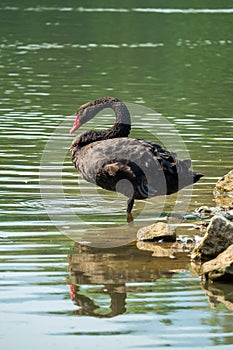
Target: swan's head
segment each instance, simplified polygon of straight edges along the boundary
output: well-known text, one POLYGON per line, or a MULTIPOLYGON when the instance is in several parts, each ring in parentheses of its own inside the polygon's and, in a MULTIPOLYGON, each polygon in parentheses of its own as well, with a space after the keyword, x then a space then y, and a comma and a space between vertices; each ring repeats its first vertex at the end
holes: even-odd
POLYGON ((70 129, 70 134, 74 133, 80 126, 86 123, 90 120, 99 112, 104 108, 111 107, 113 103, 120 102, 119 100, 113 97, 104 97, 91 102, 89 102, 81 106, 78 110, 76 115, 76 119, 71 130, 70 129))
POLYGON ((82 124, 84 124, 94 117, 94 109, 91 103, 86 103, 79 108, 76 114, 76 118, 72 128, 70 131, 70 134, 74 133, 82 124))

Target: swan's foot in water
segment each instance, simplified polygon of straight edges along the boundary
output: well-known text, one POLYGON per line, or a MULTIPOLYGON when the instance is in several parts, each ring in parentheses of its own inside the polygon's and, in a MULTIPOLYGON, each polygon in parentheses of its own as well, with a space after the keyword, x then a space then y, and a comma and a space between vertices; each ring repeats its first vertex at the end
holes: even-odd
POLYGON ((131 212, 134 204, 134 200, 135 199, 131 198, 129 200, 128 198, 127 205, 127 222, 129 223, 133 222, 133 216, 131 212))
POLYGON ((133 217, 132 213, 127 213, 127 222, 130 223, 128 224, 133 223, 134 220, 133 217))

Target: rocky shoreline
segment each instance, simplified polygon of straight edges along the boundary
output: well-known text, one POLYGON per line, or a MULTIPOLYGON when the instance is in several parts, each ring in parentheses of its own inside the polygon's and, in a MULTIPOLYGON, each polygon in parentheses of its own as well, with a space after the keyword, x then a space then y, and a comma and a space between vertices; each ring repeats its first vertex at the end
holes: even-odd
POLYGON ((186 237, 176 236, 176 230, 173 224, 169 222, 157 222, 154 224, 140 229, 137 234, 138 241, 137 245, 139 249, 148 250, 152 250, 154 256, 175 258, 176 252, 185 251, 190 255, 191 266, 196 273, 201 276, 203 283, 221 280, 229 282, 233 282, 233 169, 217 182, 213 192, 215 197, 216 207, 212 208, 205 206, 196 209, 193 215, 197 214, 200 217, 205 218, 205 221, 198 225, 200 235, 195 235, 194 238, 186 237), (153 242, 162 243, 166 243, 166 247, 160 244, 156 244, 153 242), (168 242, 171 242, 168 247, 168 242))

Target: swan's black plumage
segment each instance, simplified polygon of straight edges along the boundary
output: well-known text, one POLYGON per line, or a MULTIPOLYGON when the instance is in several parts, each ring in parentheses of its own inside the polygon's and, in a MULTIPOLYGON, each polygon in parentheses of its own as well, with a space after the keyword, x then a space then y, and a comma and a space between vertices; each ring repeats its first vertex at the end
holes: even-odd
POLYGON ((80 107, 73 127, 71 133, 92 118, 104 108, 111 108, 115 111, 116 120, 115 124, 110 128, 106 130, 91 130, 77 136, 73 141, 70 149, 72 162, 84 179, 105 189, 113 191, 117 191, 128 197, 128 205, 127 209, 128 221, 132 220, 131 211, 134 203, 134 199, 143 199, 155 196, 170 194, 177 192, 182 188, 199 180, 204 175, 190 171, 191 162, 189 159, 183 160, 179 160, 175 153, 166 150, 156 143, 128 137, 131 127, 130 113, 124 103, 113 97, 103 97, 80 107))

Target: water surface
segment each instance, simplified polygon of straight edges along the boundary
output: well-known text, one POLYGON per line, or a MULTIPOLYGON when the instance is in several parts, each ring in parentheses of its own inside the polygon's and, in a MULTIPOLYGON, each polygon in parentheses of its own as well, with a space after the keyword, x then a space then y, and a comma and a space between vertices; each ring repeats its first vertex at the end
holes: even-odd
MULTIPOLYGON (((32 346, 37 350, 45 346, 51 349, 94 347, 126 349, 170 347, 177 348, 231 348, 233 342, 232 315, 232 287, 220 284, 204 287, 190 266, 188 257, 183 253, 174 260, 167 258, 156 258, 151 251, 141 250, 132 240, 137 232, 126 229, 122 247, 122 226, 125 222, 125 199, 89 186, 78 176, 69 159, 68 148, 72 138, 68 133, 78 105, 102 96, 111 95, 138 107, 138 111, 145 108, 158 112, 176 131, 183 143, 173 142, 174 131, 165 122, 156 123, 155 115, 134 113, 132 135, 169 143, 169 148, 182 154, 184 145, 192 160, 194 169, 206 175, 191 191, 185 190, 182 198, 189 198, 187 211, 191 212, 201 205, 214 205, 212 192, 217 179, 232 168, 232 10, 230 2, 211 1, 177 2, 149 1, 142 6, 141 2, 101 2, 98 6, 93 1, 83 2, 70 1, 64 5, 53 2, 1 1, 0 10, 1 35, 0 62, 1 162, 0 232, 1 254, 1 332, 0 344, 3 349, 26 349, 32 346), (40 182, 41 158, 52 133, 62 125, 51 166, 54 171, 60 164, 55 154, 65 154, 62 170, 62 182, 66 203, 57 194, 57 178, 51 178, 45 193, 50 193, 55 187, 55 195, 44 203, 40 190, 44 182, 40 182), (63 233, 71 228, 70 207, 78 218, 75 228, 82 240, 95 240, 95 245, 103 239, 107 248, 80 246, 63 233), (48 214, 48 205, 54 209, 55 223, 48 214), (84 231, 87 223, 89 236, 84 231)), ((147 224, 161 215, 163 219, 174 207, 177 197, 173 196, 166 199, 154 199, 136 203, 134 214, 137 223, 147 224)), ((107 110, 82 129, 109 127, 113 121, 112 113, 107 110)), ((181 225, 180 232, 192 235, 197 234, 188 220, 181 225)))

